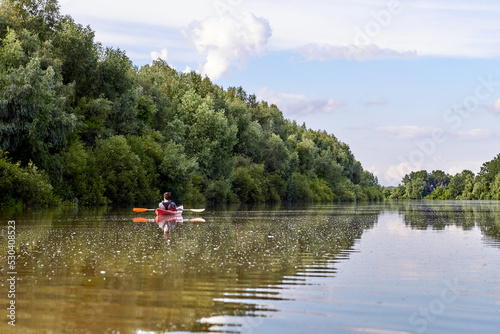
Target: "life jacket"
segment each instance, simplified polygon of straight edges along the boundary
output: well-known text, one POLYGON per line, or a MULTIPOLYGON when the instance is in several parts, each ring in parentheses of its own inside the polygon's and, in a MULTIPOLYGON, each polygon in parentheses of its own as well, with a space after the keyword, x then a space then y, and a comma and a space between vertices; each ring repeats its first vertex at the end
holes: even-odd
POLYGON ((176 211, 176 204, 171 200, 167 201, 163 201, 162 203, 165 209, 165 210, 176 211))

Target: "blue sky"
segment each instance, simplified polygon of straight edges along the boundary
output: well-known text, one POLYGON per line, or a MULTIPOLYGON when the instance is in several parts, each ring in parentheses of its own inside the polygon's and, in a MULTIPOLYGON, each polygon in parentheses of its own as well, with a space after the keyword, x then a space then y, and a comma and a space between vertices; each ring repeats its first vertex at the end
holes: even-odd
POLYGON ((349 146, 364 168, 374 173, 382 185, 398 185, 405 173, 423 169, 430 171, 440 169, 452 174, 468 169, 478 173, 483 163, 492 159, 500 152, 498 123, 500 116, 500 4, 496 1, 406 0, 331 0, 327 1, 201 0, 169 1, 153 0, 131 1, 60 0, 61 12, 73 16, 78 23, 91 26, 102 45, 123 49, 137 66, 151 63, 152 59, 161 57, 179 71, 192 70, 208 76, 215 83, 224 87, 241 86, 249 93, 278 106, 286 117, 310 128, 327 131, 349 146))

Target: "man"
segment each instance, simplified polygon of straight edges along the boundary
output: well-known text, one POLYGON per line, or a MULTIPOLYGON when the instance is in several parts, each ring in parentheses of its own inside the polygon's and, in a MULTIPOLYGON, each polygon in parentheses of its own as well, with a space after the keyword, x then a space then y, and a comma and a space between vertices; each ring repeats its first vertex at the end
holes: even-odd
POLYGON ((164 201, 160 202, 159 204, 159 208, 163 210, 165 210, 176 211, 177 207, 175 203, 171 200, 171 192, 165 192, 164 195, 164 201))

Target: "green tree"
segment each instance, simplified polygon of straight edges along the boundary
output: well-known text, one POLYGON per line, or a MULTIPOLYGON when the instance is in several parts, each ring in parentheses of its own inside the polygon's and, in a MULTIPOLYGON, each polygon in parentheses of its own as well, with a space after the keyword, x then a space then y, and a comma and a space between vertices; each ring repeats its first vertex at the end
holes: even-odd
POLYGON ((431 174, 424 170, 420 170, 422 171, 412 172, 404 176, 403 181, 404 185, 406 189, 405 193, 404 198, 413 199, 421 199, 429 195, 435 188, 435 184, 431 174))
POLYGON ((4 0, 0 2, 0 39, 3 39, 9 27, 17 31, 24 29, 35 32, 39 35, 42 40, 46 40, 50 38, 61 20, 61 16, 59 10, 59 5, 57 0, 4 0))
POLYGON ((183 103, 181 109, 183 121, 188 127, 185 146, 187 155, 196 157, 199 165, 201 173, 210 179, 216 180, 220 178, 230 180, 233 169, 233 162, 232 155, 233 149, 237 141, 237 129, 235 125, 230 125, 227 119, 222 112, 218 112, 211 109, 210 101, 204 101, 191 90, 183 98, 183 103))
POLYGON ((406 189, 405 185, 398 185, 398 186, 393 188, 391 192, 391 194, 389 198, 394 199, 401 199, 405 198, 406 189))
POLYGON ((126 55, 124 51, 107 47, 103 50, 99 50, 99 58, 95 70, 96 84, 95 92, 100 95, 103 94, 105 98, 107 98, 112 101, 117 99, 134 87, 135 80, 134 79, 135 74, 132 68, 132 62, 126 55))
POLYGON ((76 114, 80 116, 79 119, 78 132, 86 144, 93 146, 95 145, 97 139, 107 132, 107 125, 109 124, 113 108, 112 102, 104 98, 99 98, 95 99, 88 97, 84 97, 79 100, 77 107, 75 109, 76 114))
POLYGON ((448 174, 441 170, 433 170, 431 174, 432 185, 436 188, 440 187, 444 187, 448 186, 449 183, 451 178, 448 174))
POLYGON ((159 186, 162 191, 171 190, 177 200, 182 201, 187 200, 196 201, 200 201, 204 200, 201 187, 197 187, 198 184, 195 180, 199 179, 198 168, 198 163, 194 157, 188 157, 185 152, 183 146, 170 141, 164 144, 161 153, 161 161, 158 167, 160 179, 159 186))
POLYGON ((84 27, 80 24, 76 24, 71 17, 65 17, 61 22, 53 37, 52 41, 54 56, 61 64, 61 68, 64 84, 75 83, 75 91, 78 97, 84 97, 84 96, 97 98, 99 97, 94 88, 96 81, 96 72, 99 56, 99 48, 94 42, 94 31, 89 27, 84 27))
POLYGON ((298 172, 294 172, 292 177, 289 181, 288 186, 287 196, 289 201, 293 201, 295 202, 299 201, 304 202, 311 202, 314 198, 314 194, 310 187, 310 183, 308 177, 298 172))
POLYGON ((43 167, 47 165, 50 154, 59 151, 66 145, 68 136, 75 128, 76 118, 68 104, 68 96, 64 96, 62 83, 58 81, 54 70, 50 67, 44 70, 40 67, 40 62, 39 58, 33 58, 26 66, 11 70, 8 75, 0 77, 0 148, 11 153, 12 158, 26 164, 32 159, 38 166, 43 167))
POLYGON ((496 200, 500 200, 500 173, 496 175, 494 180, 491 186, 490 194, 491 198, 492 199, 496 200))
POLYGON ((265 141, 264 147, 262 151, 262 159, 264 162, 265 168, 268 173, 273 173, 284 174, 286 170, 289 158, 289 153, 283 140, 276 134, 272 134, 270 138, 265 141))
POLYGON ((146 172, 142 167, 141 161, 137 154, 133 153, 124 136, 114 136, 107 139, 101 139, 97 141, 97 146, 95 150, 95 155, 99 173, 102 177, 105 185, 105 195, 112 203, 119 204, 146 203, 161 197, 158 189, 151 186, 148 181, 148 177, 146 172))
POLYGON ((326 180, 334 190, 337 189, 343 175, 343 167, 337 162, 334 154, 331 149, 321 151, 319 155, 316 159, 315 166, 315 174, 319 177, 326 180))
MULTIPOLYGON (((263 153, 262 144, 268 144, 265 140, 264 134, 261 125, 256 121, 252 121, 245 128, 238 132, 238 142, 235 148, 235 152, 249 157, 255 161, 261 161, 266 159, 262 157, 263 153)), ((273 144, 266 149, 273 150, 273 144)))
POLYGON ((287 187, 286 180, 285 182, 284 176, 277 173, 264 173, 265 183, 265 190, 264 192, 265 200, 269 202, 278 202, 284 199, 286 195, 287 187))
POLYGON ((434 200, 441 200, 448 199, 448 195, 449 196, 446 192, 445 188, 441 187, 439 187, 426 197, 426 198, 434 200))
POLYGON ((266 190, 264 186, 264 166, 262 164, 258 165, 240 166, 235 168, 234 177, 232 184, 235 193, 238 197, 240 201, 248 203, 254 203, 263 202, 265 199, 262 192, 266 190))
POLYGON ((426 186, 426 182, 422 179, 417 177, 417 178, 412 179, 408 182, 404 184, 406 189, 405 193, 404 198, 413 199, 421 199, 425 196, 424 190, 425 192, 426 186))
POLYGON ((457 199, 466 200, 470 200, 474 199, 474 195, 473 194, 475 178, 474 174, 471 172, 471 173, 466 175, 465 178, 465 183, 464 188, 461 195, 457 197, 457 199))
POLYGON ((495 179, 497 174, 500 173, 500 154, 498 154, 495 158, 488 162, 485 162, 482 166, 480 171, 478 175, 486 184, 490 184, 494 182, 495 179))
POLYGON ((304 137, 303 140, 297 144, 296 149, 295 149, 298 155, 299 159, 299 170, 302 174, 311 175, 312 177, 312 172, 314 168, 315 158, 318 153, 318 150, 313 141, 304 137))
POLYGON ((38 169, 34 164, 30 163, 26 167, 21 167, 19 163, 12 163, 6 156, 4 152, 0 152, 0 205, 7 205, 12 206, 25 204, 26 205, 43 205, 56 204, 59 200, 53 193, 53 188, 46 174, 38 169))
POLYGON ((466 185, 466 181, 468 177, 472 177, 473 179, 474 173, 469 170, 465 170, 461 173, 458 173, 454 176, 452 177, 448 186, 447 189, 448 198, 451 199, 455 199, 460 196, 461 196, 463 191, 464 191, 466 185))
POLYGON ((7 31, 7 35, 3 38, 2 43, 0 50, 0 73, 6 73, 8 69, 13 68, 13 69, 17 68, 23 64, 24 58, 24 54, 21 42, 17 37, 17 34, 12 30, 8 28, 7 31))
POLYGON ((61 152, 62 158, 62 165, 61 178, 58 191, 64 200, 68 200, 81 205, 97 205, 106 204, 107 200, 104 195, 105 187, 103 179, 98 170, 95 159, 90 150, 86 148, 84 144, 80 141, 74 141, 61 152))

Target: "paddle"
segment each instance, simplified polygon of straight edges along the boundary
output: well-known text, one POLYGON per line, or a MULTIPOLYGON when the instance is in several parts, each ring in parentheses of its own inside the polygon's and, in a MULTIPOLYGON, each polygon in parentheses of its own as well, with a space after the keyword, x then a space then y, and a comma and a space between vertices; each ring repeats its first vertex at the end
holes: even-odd
MULTIPOLYGON (((200 213, 205 211, 204 207, 203 209, 178 209, 175 211, 182 211, 195 212, 200 213)), ((156 209, 137 208, 134 208, 133 211, 138 212, 155 211, 156 209)))
MULTIPOLYGON (((155 219, 150 219, 138 217, 133 219, 133 222, 140 223, 155 222, 155 219)), ((192 218, 188 219, 183 219, 183 222, 191 222, 202 223, 206 222, 206 220, 202 218, 192 218)))
POLYGON ((138 212, 154 211, 157 209, 153 209, 139 208, 134 208, 133 211, 138 212))

